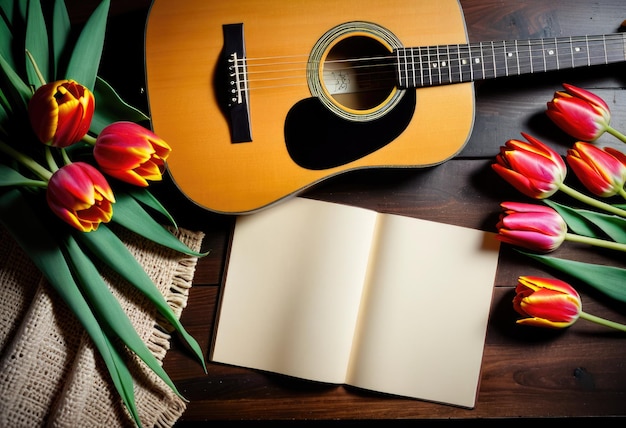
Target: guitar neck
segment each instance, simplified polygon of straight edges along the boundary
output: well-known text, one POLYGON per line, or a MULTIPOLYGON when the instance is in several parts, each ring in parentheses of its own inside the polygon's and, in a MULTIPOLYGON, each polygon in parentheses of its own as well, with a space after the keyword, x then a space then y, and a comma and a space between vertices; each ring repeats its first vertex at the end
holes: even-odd
POLYGON ((626 34, 617 33, 605 35, 538 39, 483 42, 466 44, 446 45, 396 49, 394 52, 397 64, 397 77, 399 86, 403 88, 412 88, 473 81, 503 77, 614 63, 626 61, 626 34))

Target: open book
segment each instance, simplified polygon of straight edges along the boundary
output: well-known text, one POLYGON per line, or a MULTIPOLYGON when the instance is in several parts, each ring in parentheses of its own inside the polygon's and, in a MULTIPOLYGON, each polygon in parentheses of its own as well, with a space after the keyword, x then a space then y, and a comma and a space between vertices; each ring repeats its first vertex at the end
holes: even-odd
POLYGON ((264 211, 237 218, 212 352, 211 361, 262 370, 327 383, 346 384, 365 389, 467 407, 475 406, 486 330, 500 245, 492 233, 331 203, 296 197, 264 211))

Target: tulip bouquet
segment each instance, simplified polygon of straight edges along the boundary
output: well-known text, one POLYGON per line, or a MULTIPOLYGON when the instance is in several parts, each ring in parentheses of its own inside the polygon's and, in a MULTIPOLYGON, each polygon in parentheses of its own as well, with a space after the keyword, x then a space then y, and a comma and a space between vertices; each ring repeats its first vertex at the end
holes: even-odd
POLYGON ((135 422, 140 425, 134 399, 133 376, 124 361, 119 344, 134 353, 170 387, 178 394, 172 381, 134 329, 128 317, 102 278, 98 266, 110 266, 131 284, 141 290, 189 346, 204 367, 203 354, 197 342, 186 331, 158 289, 118 236, 120 230, 127 229, 159 244, 188 255, 202 256, 183 245, 161 222, 176 226, 168 212, 147 189, 149 182, 161 179, 170 148, 163 140, 140 124, 150 118, 121 100, 112 87, 98 76, 98 71, 109 8, 109 0, 101 1, 74 41, 67 10, 62 0, 55 0, 49 17, 44 14, 39 0, 1 0, 0 6, 0 221, 29 256, 83 325, 105 363, 114 385, 135 422))
MULTIPOLYGON (((626 154, 610 147, 600 148, 591 143, 606 132, 626 143, 626 137, 610 125, 611 114, 608 105, 597 95, 571 85, 564 85, 565 91, 557 91, 547 106, 547 116, 558 126, 578 140, 567 152, 565 160, 552 148, 533 137, 522 133, 526 141, 511 139, 501 148, 492 167, 501 177, 526 196, 543 201, 545 205, 511 202, 501 203, 503 211, 497 226, 499 239, 503 242, 532 251, 524 253, 540 262, 587 284, 621 302, 626 302, 626 269, 615 267, 562 259, 544 254, 554 251, 567 241, 600 247, 616 251, 626 251, 626 205, 617 203, 615 199, 626 199, 626 154), (548 199, 560 190, 585 208, 573 208, 548 199), (588 192, 584 193, 564 183, 569 167, 588 192)), ((569 326, 580 317, 611 327, 626 331, 626 326, 586 314, 581 309, 580 296, 571 286, 559 280, 533 277, 520 277, 514 304, 515 311, 529 318, 517 321, 521 323, 559 328, 569 326)))

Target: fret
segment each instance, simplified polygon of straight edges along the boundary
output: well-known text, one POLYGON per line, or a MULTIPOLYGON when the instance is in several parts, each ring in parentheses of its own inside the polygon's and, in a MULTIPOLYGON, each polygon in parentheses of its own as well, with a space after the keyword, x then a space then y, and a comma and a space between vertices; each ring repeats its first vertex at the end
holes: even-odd
POLYGON ((542 39, 542 43, 544 71, 559 70, 558 52, 555 40, 551 39, 542 39))
POLYGON ((515 51, 517 56, 516 60, 519 72, 517 73, 520 75, 533 73, 533 70, 531 58, 531 46, 529 41, 515 41, 515 51))
POLYGON ((506 42, 502 41, 498 41, 496 42, 492 42, 493 51, 494 67, 494 71, 495 77, 509 76, 510 72, 509 67, 509 61, 508 54, 506 46, 506 42))
POLYGON ((441 84, 442 80, 440 63, 439 52, 439 46, 432 47, 429 51, 433 54, 429 57, 430 59, 430 66, 432 71, 433 81, 434 84, 441 84))
POLYGON ((457 83, 465 81, 463 78, 463 72, 462 67, 463 59, 460 45, 448 45, 449 71, 450 83, 457 83))
POLYGON ((522 70, 520 60, 520 53, 517 40, 514 41, 514 46, 515 58, 517 69, 517 74, 520 75, 522 74, 522 70))
POLYGON ((448 83, 455 83, 452 79, 452 68, 450 58, 450 45, 446 45, 446 67, 448 79, 448 83))
POLYGON ((483 63, 482 65, 483 77, 484 79, 488 79, 496 77, 496 59, 494 47, 494 42, 490 42, 488 47, 482 46, 481 52, 483 57, 481 59, 483 63), (488 49, 488 51, 485 55, 485 49, 488 49))
POLYGON ((470 81, 474 81, 474 76, 473 72, 471 56, 470 49, 468 45, 458 45, 459 53, 459 59, 460 77, 459 81, 464 82, 470 81))
POLYGON ((472 73, 472 80, 480 80, 484 79, 483 57, 482 52, 482 43, 478 44, 469 44, 469 54, 470 66, 472 73))
POLYGON ((505 40, 503 43, 503 54, 505 58, 505 66, 506 76, 513 75, 517 75, 521 74, 520 62, 519 57, 519 52, 517 44, 517 41, 510 42, 505 40))

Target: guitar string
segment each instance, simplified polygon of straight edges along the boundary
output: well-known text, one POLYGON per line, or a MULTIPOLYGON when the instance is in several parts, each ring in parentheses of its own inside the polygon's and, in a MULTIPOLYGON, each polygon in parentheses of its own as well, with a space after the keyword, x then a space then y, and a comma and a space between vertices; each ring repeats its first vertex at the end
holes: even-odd
MULTIPOLYGON (((435 52, 431 56, 436 57, 451 58, 450 62, 459 61, 458 54, 471 54, 471 49, 480 50, 480 44, 470 44, 468 45, 451 45, 429 46, 418 48, 403 48, 406 50, 435 52), (441 52, 440 49, 447 49, 454 48, 460 49, 457 51, 451 51, 441 52)), ((304 61, 275 62, 255 64, 250 63, 254 61, 264 61, 285 58, 302 58, 306 55, 294 55, 292 56, 248 58, 238 60, 238 64, 245 64, 248 69, 252 67, 262 67, 305 64, 304 68, 306 71, 311 63, 304 61)), ((390 54, 384 56, 361 58, 350 58, 325 61, 325 64, 334 64, 376 61, 383 60, 391 60, 391 62, 383 64, 377 64, 377 66, 397 66, 396 55, 390 54)), ((297 68, 255 71, 248 71, 248 74, 281 72, 290 71, 302 71, 302 67, 297 68)), ((493 48, 493 53, 487 56, 499 55, 512 52, 497 50, 504 49, 503 46, 493 48)), ((535 51, 520 49, 518 44, 518 48, 514 51, 520 55, 528 53, 539 53, 535 51)), ((428 56, 429 53, 416 55, 422 59, 414 62, 421 64, 433 62, 423 60, 423 56, 428 56)), ((360 66, 353 66, 349 69, 362 68, 371 68, 372 64, 367 64, 360 66)), ((588 56, 593 61, 606 57, 602 55, 596 57, 588 56)), ((622 42, 613 43, 613 45, 622 47, 622 42)), ((492 48, 490 43, 482 46, 490 49, 492 48)), ((547 51, 550 47, 544 45, 547 51)), ((530 54, 526 59, 531 60, 530 54)), ((556 59, 556 54, 551 55, 556 59)), ((507 58, 499 58, 503 61, 507 58)), ((478 57, 475 55, 470 58, 478 57)), ((539 59, 535 56, 533 59, 539 59)))
MULTIPOLYGON (((432 64, 439 64, 444 60, 449 63, 441 73, 446 75, 445 83, 461 81, 471 81, 462 78, 470 71, 463 72, 459 63, 465 54, 469 56, 464 59, 474 59, 482 57, 486 61, 464 65, 475 68, 488 67, 484 73, 479 69, 481 75, 489 74, 493 71, 497 76, 507 75, 508 70, 508 75, 527 74, 514 72, 521 67, 532 67, 532 61, 542 62, 545 55, 547 61, 559 61, 557 48, 561 50, 563 45, 572 44, 564 50, 573 57, 563 66, 556 69, 571 68, 575 47, 583 48, 578 54, 583 60, 587 59, 592 65, 605 63, 607 49, 623 46, 623 37, 617 40, 613 37, 591 37, 560 41, 560 48, 550 39, 540 40, 518 41, 516 46, 513 42, 502 41, 449 45, 427 46, 403 49, 416 53, 407 65, 413 64, 414 68, 410 71, 419 78, 421 74, 430 72, 439 77, 440 68, 432 68, 432 64), (578 44, 583 42, 593 43, 602 42, 606 46, 604 54, 592 55, 587 46, 578 44), (504 62, 522 61, 518 64, 510 65, 504 62), (551 49, 556 52, 546 56, 546 52, 551 49), (509 58, 502 56, 510 53, 515 55, 509 58), (542 50, 532 50, 533 47, 542 47, 542 50), (485 50, 480 56, 476 52, 485 50), (494 58, 499 55, 499 62, 494 58)), ((260 82, 273 82, 304 78, 302 72, 308 72, 315 66, 308 61, 294 61, 298 58, 308 58, 307 54, 286 56, 237 59, 236 67, 246 67, 248 79, 240 81, 247 86, 247 91, 295 86, 306 86, 306 83, 297 83, 263 86, 255 85, 260 82), (257 78, 257 75, 274 75, 279 73, 294 73, 294 74, 257 78), (279 66, 292 68, 265 68, 279 66), (287 58, 288 61, 271 62, 287 58)), ((374 77, 382 75, 387 79, 398 71, 398 58, 392 54, 387 55, 362 58, 349 58, 324 61, 325 65, 336 65, 347 64, 347 67, 333 69, 332 72, 368 70, 354 77, 362 78, 367 75, 374 77), (385 67, 389 69, 383 73, 371 69, 385 67), (384 64, 379 61, 390 61, 384 64)), ((536 71, 545 72, 540 65, 536 71)), ((429 85, 437 85, 439 80, 429 85)))

